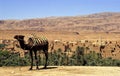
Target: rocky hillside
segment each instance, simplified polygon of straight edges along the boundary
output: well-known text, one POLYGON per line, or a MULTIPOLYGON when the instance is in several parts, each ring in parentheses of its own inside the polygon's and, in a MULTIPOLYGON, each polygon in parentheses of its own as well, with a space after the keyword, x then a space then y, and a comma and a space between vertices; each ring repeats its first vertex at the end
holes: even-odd
POLYGON ((66 31, 83 32, 119 32, 120 30, 120 13, 112 13, 109 12, 105 13, 100 13, 94 14, 83 16, 78 16, 62 17, 55 17, 41 18, 35 19, 19 20, 0 20, 0 30, 31 30, 46 31, 44 30, 53 31, 66 31))

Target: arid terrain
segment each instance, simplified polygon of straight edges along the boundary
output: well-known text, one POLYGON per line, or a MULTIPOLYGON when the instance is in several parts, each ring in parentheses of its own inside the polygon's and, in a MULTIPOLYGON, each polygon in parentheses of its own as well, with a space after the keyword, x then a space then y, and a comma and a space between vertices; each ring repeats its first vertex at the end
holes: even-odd
POLYGON ((57 39, 65 41, 67 40, 70 41, 82 39, 92 40, 101 38, 107 40, 119 40, 120 36, 120 15, 119 11, 118 13, 108 12, 104 12, 106 13, 99 13, 83 16, 79 16, 61 17, 55 17, 39 18, 35 19, 17 20, 0 20, 0 39, 4 39, 8 38, 12 39, 14 35, 18 34, 22 34, 28 37, 29 37, 31 33, 36 33, 34 34, 41 36, 39 35, 44 35, 50 40, 55 40, 57 39), (5 31, 7 30, 12 30, 10 31, 5 31))
POLYGON ((78 16, 62 17, 56 17, 40 18, 33 19, 21 20, 0 20, 0 30, 31 30, 46 31, 46 30, 49 31, 67 31, 72 32, 70 31, 75 32, 120 32, 120 13, 104 12, 106 13, 99 13, 83 16, 78 16))
MULTIPOLYGON (((101 67, 97 66, 99 67, 93 66, 95 67, 87 66, 49 66, 48 69, 44 69, 36 70, 35 69, 32 71, 28 71, 28 68, 30 67, 0 67, 0 75, 5 76, 119 76, 120 74, 120 68, 118 67, 101 67)), ((42 68, 42 67, 43 66, 39 67, 42 68)))
POLYGON ((78 34, 77 32, 73 32, 59 31, 47 31, 43 32, 37 31, 32 31, 28 30, 30 31, 26 30, 0 30, 0 39, 15 39, 13 37, 16 35, 25 35, 25 39, 27 39, 32 35, 30 34, 34 34, 38 36, 46 36, 49 41, 57 40, 68 41, 72 41, 87 40, 91 40, 95 41, 100 39, 101 38, 103 39, 101 40, 106 40, 111 41, 109 40, 114 41, 119 41, 120 39, 120 33, 116 33, 112 32, 111 33, 99 32, 93 33, 95 32, 88 32, 80 33, 78 34))
MULTIPOLYGON (((8 42, 9 40, 14 41, 14 36, 17 35, 22 34, 20 35, 25 35, 25 40, 27 43, 27 39, 32 35, 30 34, 34 34, 38 36, 46 36, 50 42, 53 41, 57 41, 66 42, 68 41, 72 43, 73 44, 77 42, 81 41, 80 46, 88 47, 89 48, 88 50, 92 49, 93 50, 97 52, 100 52, 103 56, 104 57, 111 57, 115 59, 120 59, 120 13, 97 13, 99 14, 95 14, 84 16, 64 17, 53 17, 36 19, 18 20, 0 20, 0 43, 8 42), (95 44, 101 40, 102 43, 102 41, 106 41, 105 48, 100 51, 100 46, 95 44), (87 43, 84 41, 88 40, 88 42, 87 43)), ((0 75, 5 76, 119 76, 120 74, 120 68, 118 67, 96 67, 84 66, 86 67, 80 66, 49 66, 48 69, 44 70, 44 69, 29 71, 28 70, 29 67, 0 67, 0 75)), ((10 43, 10 47, 7 48, 9 49, 13 49, 13 45, 12 47, 10 43)), ((56 49, 56 47, 60 48, 59 44, 58 46, 54 46, 56 49)), ((76 49, 76 45, 75 47, 73 46, 72 48, 76 49)), ((61 43, 60 46, 61 44, 63 48, 63 46, 61 43)))
MULTIPOLYGON (((54 41, 59 41, 63 43, 66 42, 72 43, 72 44, 76 43, 80 41, 83 42, 87 40, 88 41, 89 41, 88 43, 84 43, 81 45, 82 44, 78 45, 82 47, 87 47, 93 51, 100 52, 103 54, 103 57, 111 57, 117 59, 119 59, 120 58, 119 53, 120 55, 120 24, 119 26, 120 18, 120 14, 118 13, 98 13, 100 14, 95 14, 83 17, 79 16, 75 17, 58 17, 39 19, 22 20, 18 20, 16 23, 16 20, 1 20, 0 23, 0 43, 4 42, 8 42, 10 40, 14 41, 15 40, 14 37, 16 35, 23 35, 25 36, 25 40, 27 43, 27 39, 32 36, 31 35, 31 34, 35 34, 35 35, 40 37, 43 36, 47 37, 47 38, 49 42, 54 41), (103 43, 107 42, 106 46, 101 52, 100 50, 100 46, 97 44, 101 44, 101 41, 105 42, 103 43), (112 41, 112 45, 108 43, 112 41), (69 22, 72 22, 70 25, 69 22), (77 21, 78 23, 75 22, 77 21)), ((60 46, 58 45, 53 47, 57 48, 63 48, 64 51, 64 46, 60 46)), ((72 48, 75 50, 77 45, 72 48)), ((12 46, 11 47, 7 47, 11 49, 14 47, 12 46)), ((64 44, 59 44, 62 45, 64 44)), ((53 50, 55 50, 54 48, 53 50)))

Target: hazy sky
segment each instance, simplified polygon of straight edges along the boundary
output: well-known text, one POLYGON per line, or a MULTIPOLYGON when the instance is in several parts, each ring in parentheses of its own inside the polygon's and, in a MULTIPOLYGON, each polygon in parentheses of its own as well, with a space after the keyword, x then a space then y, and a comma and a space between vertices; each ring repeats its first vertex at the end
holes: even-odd
POLYGON ((106 12, 120 12, 120 0, 0 0, 0 20, 3 19, 20 19, 37 18, 45 17, 56 16, 69 16, 84 15, 93 13, 106 12))

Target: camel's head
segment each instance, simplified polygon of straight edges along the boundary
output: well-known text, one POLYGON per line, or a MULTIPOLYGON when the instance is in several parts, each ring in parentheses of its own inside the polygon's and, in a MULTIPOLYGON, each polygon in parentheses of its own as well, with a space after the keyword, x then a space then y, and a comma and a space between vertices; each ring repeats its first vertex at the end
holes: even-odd
POLYGON ((22 35, 16 35, 13 37, 19 41, 20 40, 24 40, 24 36, 22 35))

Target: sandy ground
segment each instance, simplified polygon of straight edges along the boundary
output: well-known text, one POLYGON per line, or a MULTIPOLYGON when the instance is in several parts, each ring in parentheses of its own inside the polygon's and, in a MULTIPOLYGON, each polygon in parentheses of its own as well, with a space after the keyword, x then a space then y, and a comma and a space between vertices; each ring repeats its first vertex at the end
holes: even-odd
MULTIPOLYGON (((31 71, 28 70, 29 67, 28 66, 26 67, 0 67, 0 76, 119 76, 120 74, 120 67, 99 67, 83 66, 49 66, 48 69, 42 69, 38 70, 34 69, 31 71)), ((42 66, 39 67, 42 68, 42 66)))

